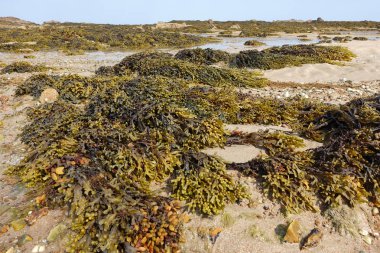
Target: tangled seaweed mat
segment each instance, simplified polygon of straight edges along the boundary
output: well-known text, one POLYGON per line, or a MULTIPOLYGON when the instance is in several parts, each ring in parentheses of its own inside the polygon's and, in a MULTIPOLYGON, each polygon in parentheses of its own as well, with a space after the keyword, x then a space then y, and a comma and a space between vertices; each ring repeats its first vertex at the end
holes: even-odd
POLYGON ((181 47, 201 45, 210 42, 215 41, 215 39, 175 32, 169 32, 153 29, 153 27, 147 25, 143 26, 113 25, 106 25, 65 23, 63 24, 57 24, 45 25, 38 27, 29 27, 28 29, 14 28, 2 28, 0 31, 0 51, 11 52, 27 52, 43 50, 61 50, 70 54, 85 51, 114 50, 129 50, 153 48, 164 48, 181 47))
MULTIPOLYGON (((263 78, 260 73, 251 71, 242 70, 227 68, 220 68, 192 63, 183 60, 175 59, 169 53, 153 52, 144 52, 125 57, 119 64, 112 67, 101 67, 95 72, 100 75, 124 75, 130 71, 135 72, 142 76, 152 76, 159 75, 174 78, 179 78, 199 83, 215 86, 222 86, 251 87, 264 87, 267 83, 267 79, 263 78)), ((208 61, 202 58, 202 61, 208 61)), ((187 58, 185 59, 193 61, 187 58)))
POLYGON ((231 164, 229 168, 240 170, 244 175, 256 177, 262 184, 264 193, 272 199, 281 203, 286 211, 317 210, 316 200, 320 199, 324 205, 354 204, 363 201, 370 201, 379 206, 379 125, 380 96, 353 101, 340 107, 301 100, 282 100, 253 97, 239 93, 230 85, 215 88, 187 80, 160 76, 137 77, 128 76, 95 78, 35 76, 26 81, 17 91, 19 95, 33 93, 37 89, 54 84, 62 98, 55 103, 39 106, 28 113, 31 123, 22 130, 22 141, 29 146, 28 154, 20 164, 9 169, 9 174, 18 175, 26 183, 47 196, 47 206, 69 206, 72 223, 68 251, 113 252, 129 252, 131 247, 148 252, 176 252, 181 241, 181 228, 186 219, 182 205, 174 199, 184 200, 188 210, 210 215, 219 213, 227 203, 240 202, 249 197, 244 188, 227 174, 226 167, 219 159, 198 152, 205 147, 222 146, 226 143, 228 135, 223 129, 223 123, 287 124, 300 134, 316 140, 324 141, 324 146, 314 151, 296 152, 295 148, 301 145, 300 140, 282 133, 261 133, 256 136, 240 138, 232 135, 234 141, 249 142, 266 148, 268 155, 243 164, 231 164), (148 189, 152 181, 166 181, 171 193, 170 197, 162 197, 148 189), (68 85, 57 85, 69 78, 68 85), (90 89, 91 93, 77 92, 90 89))
POLYGON ((322 63, 339 64, 339 61, 350 61, 356 56, 346 48, 338 46, 328 46, 306 45, 294 45, 292 46, 286 45, 281 47, 273 47, 261 51, 253 50, 242 51, 235 56, 231 61, 231 65, 241 68, 247 67, 261 69, 277 69, 292 66, 299 66, 303 64, 314 63, 322 63))
POLYGON ((32 64, 28 62, 21 61, 19 62, 15 62, 5 66, 4 67, 1 71, 0 73, 2 74, 11 73, 17 73, 36 72, 42 72, 48 70, 48 68, 42 65, 32 65, 32 64))

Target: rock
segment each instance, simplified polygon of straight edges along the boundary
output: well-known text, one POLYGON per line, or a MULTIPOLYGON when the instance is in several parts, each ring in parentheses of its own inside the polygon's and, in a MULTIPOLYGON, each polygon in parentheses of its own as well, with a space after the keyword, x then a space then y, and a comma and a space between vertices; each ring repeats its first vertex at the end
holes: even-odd
POLYGON ((295 220, 291 222, 288 227, 287 230, 286 234, 284 238, 284 241, 291 243, 299 243, 300 241, 300 225, 298 221, 295 220))
POLYGON ((321 230, 319 228, 315 228, 302 240, 301 245, 301 250, 304 249, 313 247, 317 246, 320 242, 322 238, 323 234, 321 230))
POLYGON ((32 211, 32 213, 28 215, 25 219, 29 226, 31 226, 40 218, 48 214, 48 209, 49 208, 45 207, 41 209, 36 211, 32 211))
POLYGON ((57 91, 55 89, 51 88, 46 88, 41 94, 39 99, 40 103, 44 104, 45 103, 50 103, 54 102, 58 99, 59 95, 57 91))
POLYGON ((33 253, 40 253, 45 251, 45 246, 43 245, 37 245, 33 247, 32 252, 33 253))
POLYGON ((363 236, 368 236, 369 234, 370 233, 366 230, 362 229, 359 231, 359 235, 360 234, 363 236))
POLYGON ((26 234, 23 235, 18 237, 17 240, 17 245, 18 247, 22 247, 25 243, 32 241, 33 239, 30 235, 26 234))
POLYGON ((372 238, 368 235, 363 237, 364 242, 365 242, 370 245, 372 244, 372 238))
POLYGON ((0 230, 0 236, 1 236, 6 233, 8 232, 9 228, 9 226, 7 225, 5 225, 1 227, 0 230))
POLYGON ((16 251, 14 247, 9 248, 6 252, 7 253, 16 253, 16 251))
POLYGON ((11 223, 12 228, 16 231, 22 230, 26 225, 26 223, 24 219, 20 219, 16 220, 12 222, 11 223))
POLYGON ((63 231, 64 233, 67 228, 66 225, 62 224, 59 224, 56 226, 50 231, 48 236, 47 239, 48 242, 53 242, 62 235, 63 231))
POLYGON ((209 235, 212 243, 214 244, 222 231, 222 228, 218 227, 215 228, 210 230, 210 231, 209 235))
POLYGON ((379 238, 380 236, 380 234, 378 232, 374 232, 372 235, 374 236, 372 237, 379 238))
POLYGON ((375 206, 372 210, 372 213, 374 216, 379 214, 379 209, 376 207, 375 206))

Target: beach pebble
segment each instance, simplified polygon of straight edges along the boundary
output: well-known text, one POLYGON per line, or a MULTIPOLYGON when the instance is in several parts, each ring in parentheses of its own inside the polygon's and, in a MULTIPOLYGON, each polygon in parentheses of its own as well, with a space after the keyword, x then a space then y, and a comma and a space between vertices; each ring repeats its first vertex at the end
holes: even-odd
POLYGON ((9 248, 6 252, 7 253, 16 253, 16 251, 14 247, 9 248))
POLYGON ((43 245, 37 245, 33 247, 32 252, 33 253, 40 253, 45 251, 45 246, 43 245))
POLYGON ((285 241, 289 243, 299 243, 300 241, 300 225, 298 221, 294 220, 294 221, 290 223, 287 229, 286 236, 285 234, 284 241, 285 241))
POLYGON ((372 238, 370 236, 367 236, 363 237, 364 242, 365 242, 370 245, 372 244, 372 238))
POLYGON ((50 103, 54 102, 58 99, 59 95, 57 91, 55 89, 51 88, 46 88, 41 94, 39 99, 40 103, 44 104, 45 103, 50 103))
POLYGON ((363 236, 368 236, 369 234, 370 233, 366 230, 363 229, 359 230, 359 233, 363 236))
POLYGON ((372 213, 374 216, 379 214, 379 209, 376 207, 375 206, 372 210, 372 213))
POLYGON ((61 233, 64 233, 67 227, 65 227, 67 226, 63 224, 59 224, 51 230, 47 238, 48 243, 49 242, 52 242, 56 240, 63 234, 61 233))

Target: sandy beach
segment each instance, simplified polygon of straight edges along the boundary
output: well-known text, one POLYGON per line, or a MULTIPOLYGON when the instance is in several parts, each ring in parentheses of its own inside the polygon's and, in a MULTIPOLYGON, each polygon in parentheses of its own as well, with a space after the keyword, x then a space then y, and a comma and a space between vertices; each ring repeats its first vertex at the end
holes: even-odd
POLYGON ((321 83, 330 82, 353 81, 351 82, 376 81, 380 80, 380 41, 351 41, 346 43, 339 43, 340 46, 347 47, 358 56, 352 62, 344 63, 344 66, 339 66, 327 64, 306 64, 300 67, 293 67, 276 70, 266 70, 264 76, 274 81, 306 83, 312 83, 316 82, 321 83))

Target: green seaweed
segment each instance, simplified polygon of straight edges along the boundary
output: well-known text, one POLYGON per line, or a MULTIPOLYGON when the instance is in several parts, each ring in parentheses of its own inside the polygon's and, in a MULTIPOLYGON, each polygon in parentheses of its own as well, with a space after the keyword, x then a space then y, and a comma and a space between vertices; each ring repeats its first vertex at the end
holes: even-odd
POLYGON ((350 61, 355 55, 346 48, 334 46, 329 47, 312 45, 304 45, 288 46, 287 46, 269 48, 262 51, 254 50, 240 51, 231 61, 231 65, 241 68, 245 67, 261 69, 277 69, 292 66, 298 66, 309 63, 326 63, 335 64, 339 61, 350 61))
POLYGON ((256 47, 265 46, 266 44, 260 41, 254 40, 249 40, 244 43, 245 46, 249 46, 256 47))
POLYGON ((196 64, 200 64, 211 65, 219 62, 223 62, 228 63, 230 58, 230 57, 229 53, 220 50, 216 50, 208 48, 206 49, 197 48, 195 49, 188 49, 180 50, 175 56, 176 59, 187 61, 196 64))
POLYGON ((1 70, 1 74, 12 73, 18 73, 37 72, 42 72, 48 70, 48 68, 42 65, 32 65, 32 64, 28 62, 21 61, 19 62, 15 62, 7 65, 1 70))

